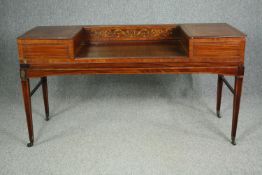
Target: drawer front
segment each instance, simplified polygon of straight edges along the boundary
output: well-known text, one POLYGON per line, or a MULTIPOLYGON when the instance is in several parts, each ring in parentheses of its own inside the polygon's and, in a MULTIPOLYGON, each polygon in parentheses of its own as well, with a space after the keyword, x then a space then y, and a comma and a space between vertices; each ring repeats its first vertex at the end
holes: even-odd
POLYGON ((193 57, 200 60, 214 60, 220 61, 218 60, 230 61, 234 61, 241 60, 243 55, 243 46, 241 40, 220 39, 209 40, 205 39, 198 39, 193 41, 193 57))
POLYGON ((29 59, 40 58, 69 58, 69 49, 67 45, 57 44, 50 45, 46 44, 25 44, 22 46, 23 52, 24 59, 25 58, 29 59))

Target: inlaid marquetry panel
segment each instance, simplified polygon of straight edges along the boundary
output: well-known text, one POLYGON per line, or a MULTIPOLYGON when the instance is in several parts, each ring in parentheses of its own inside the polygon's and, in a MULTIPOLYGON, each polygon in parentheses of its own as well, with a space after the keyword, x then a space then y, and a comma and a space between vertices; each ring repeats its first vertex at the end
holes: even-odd
POLYGON ((136 26, 128 26, 126 27, 94 27, 90 28, 86 27, 85 26, 86 38, 89 41, 96 41, 125 40, 166 40, 175 39, 175 35, 176 27, 174 26, 154 26, 150 27, 136 26))

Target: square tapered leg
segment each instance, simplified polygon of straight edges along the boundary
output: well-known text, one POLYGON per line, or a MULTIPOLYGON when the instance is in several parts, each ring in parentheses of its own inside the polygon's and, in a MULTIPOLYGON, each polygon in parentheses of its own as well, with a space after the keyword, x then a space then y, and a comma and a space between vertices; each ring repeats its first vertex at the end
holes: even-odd
POLYGON ((32 115, 31 101, 30 90, 30 82, 28 78, 21 80, 23 95, 25 111, 26 115, 27 124, 28 128, 29 140, 30 142, 26 145, 29 147, 33 146, 34 140, 33 124, 32 115))
POLYGON ((216 107, 217 117, 220 118, 221 118, 220 108, 221 106, 222 90, 223 84, 222 75, 218 75, 217 88, 217 102, 216 107))
POLYGON ((46 119, 47 122, 49 119, 49 111, 48 96, 48 92, 47 81, 47 77, 43 77, 41 78, 42 84, 43 97, 45 109, 46 119))
POLYGON ((244 76, 236 76, 235 79, 235 91, 233 103, 233 110, 232 125, 231 136, 232 144, 235 145, 236 145, 236 140, 235 142, 237 128, 238 120, 240 105, 241 95, 242 91, 243 77, 244 76))

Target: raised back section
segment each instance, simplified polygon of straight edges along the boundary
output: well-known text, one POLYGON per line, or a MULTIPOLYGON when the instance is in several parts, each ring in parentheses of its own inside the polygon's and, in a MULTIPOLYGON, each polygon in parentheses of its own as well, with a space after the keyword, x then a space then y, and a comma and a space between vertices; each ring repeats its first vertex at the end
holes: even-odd
POLYGON ((177 29, 176 25, 132 25, 128 26, 87 26, 83 27, 85 35, 85 40, 86 42, 90 42, 121 41, 155 41, 172 40, 176 39, 176 29, 177 29))

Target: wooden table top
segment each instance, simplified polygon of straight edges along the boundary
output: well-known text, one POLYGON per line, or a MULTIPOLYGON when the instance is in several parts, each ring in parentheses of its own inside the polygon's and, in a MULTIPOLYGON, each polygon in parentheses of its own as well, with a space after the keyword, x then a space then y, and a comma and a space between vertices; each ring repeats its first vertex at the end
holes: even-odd
MULTIPOLYGON (((72 39, 83 27, 88 28, 110 28, 114 27, 119 28, 126 28, 128 27, 124 25, 120 25, 94 26, 83 26, 77 25, 75 26, 39 26, 32 29, 27 32, 19 37, 17 38, 20 39, 72 39)), ((189 37, 194 37, 192 38, 201 37, 245 37, 246 35, 242 32, 231 26, 225 23, 208 23, 204 24, 181 24, 179 25, 189 37)), ((167 24, 165 25, 146 25, 148 27, 169 26, 174 27, 177 25, 171 25, 167 24)), ((129 28, 135 28, 140 26, 146 26, 144 25, 128 25, 129 28)))

